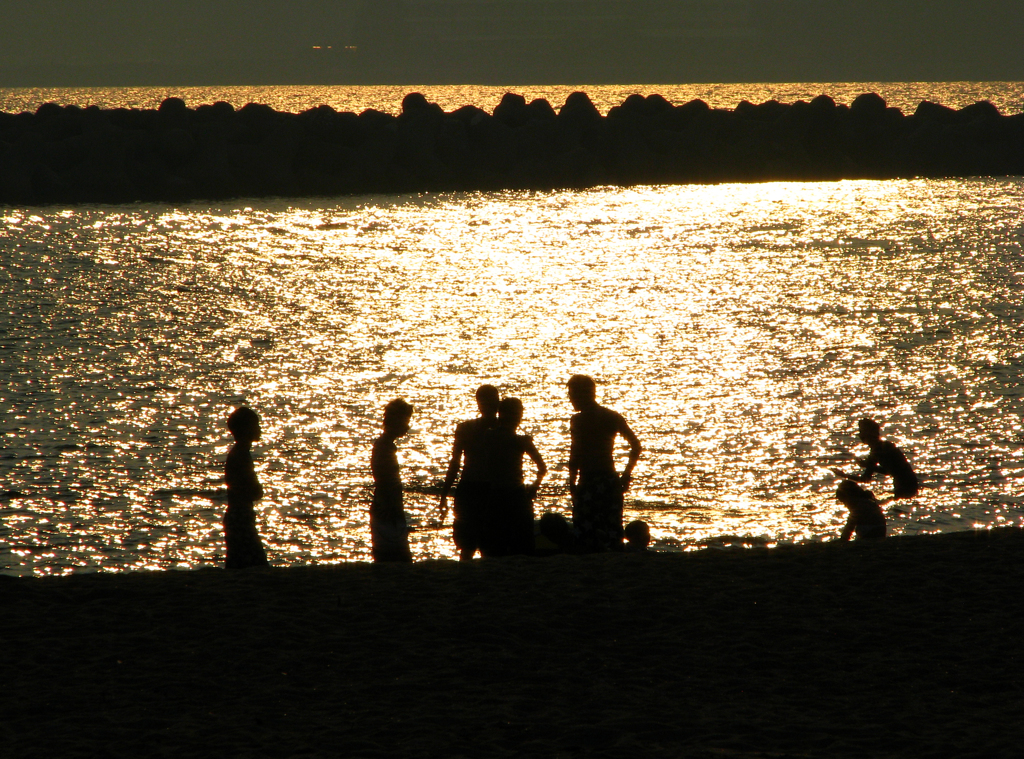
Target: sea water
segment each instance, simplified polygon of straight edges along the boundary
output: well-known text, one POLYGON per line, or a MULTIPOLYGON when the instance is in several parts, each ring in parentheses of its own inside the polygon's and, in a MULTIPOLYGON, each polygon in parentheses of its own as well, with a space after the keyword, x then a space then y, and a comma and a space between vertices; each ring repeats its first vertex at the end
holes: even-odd
POLYGON ((744 99, 757 104, 772 99, 787 103, 827 94, 838 103, 849 105, 859 94, 874 92, 910 116, 923 99, 957 109, 981 100, 991 101, 1004 115, 1024 112, 1024 82, 844 82, 840 83, 757 83, 735 84, 713 83, 674 85, 569 85, 547 86, 528 85, 490 86, 472 85, 450 86, 267 86, 194 87, 0 88, 0 112, 34 111, 46 101, 82 107, 94 105, 104 108, 157 108, 166 97, 181 97, 190 107, 222 101, 239 108, 250 102, 267 104, 280 111, 299 112, 325 104, 341 111, 359 112, 370 107, 391 114, 399 114, 403 97, 410 92, 419 92, 449 112, 468 104, 492 111, 507 91, 522 94, 526 99, 545 98, 557 109, 573 91, 585 91, 602 114, 632 94, 659 94, 676 105, 701 98, 714 108, 733 108, 744 99))
MULTIPOLYGON (((259 527, 275 566, 368 559, 369 450, 387 400, 405 396, 416 408, 411 434, 398 442, 412 532, 416 559, 453 557, 450 531, 427 529, 450 454, 454 424, 475 414, 472 391, 486 381, 525 402, 524 425, 551 468, 535 510, 567 512, 568 376, 584 372, 598 379, 600 400, 624 415, 645 447, 626 501, 626 518, 647 520, 657 549, 674 550, 834 539, 847 513, 835 500, 835 467, 856 472, 856 420, 871 415, 908 454, 922 480, 922 494, 888 516, 892 535, 1024 525, 1024 269, 1021 177, 963 179, 600 188, 584 191, 464 193, 234 201, 212 204, 0 208, 0 571, 10 574, 212 566, 222 560, 223 460, 230 441, 223 422, 232 408, 247 402, 262 414, 265 432, 254 453, 266 496, 258 505, 259 527)), ((882 496, 890 482, 871 485, 882 496)))

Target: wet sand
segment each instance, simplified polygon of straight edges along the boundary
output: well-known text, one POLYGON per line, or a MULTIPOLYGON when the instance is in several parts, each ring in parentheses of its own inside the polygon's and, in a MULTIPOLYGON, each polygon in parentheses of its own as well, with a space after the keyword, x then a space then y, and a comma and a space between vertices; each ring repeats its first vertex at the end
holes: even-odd
POLYGON ((1024 532, 1005 530, 893 539, 877 544, 832 544, 672 555, 615 555, 386 566, 362 564, 287 569, 86 575, 42 580, 0 577, 2 692, 0 735, 7 756, 414 757, 596 756, 607 757, 1016 756, 1024 733, 1020 611, 1024 572, 1024 532))

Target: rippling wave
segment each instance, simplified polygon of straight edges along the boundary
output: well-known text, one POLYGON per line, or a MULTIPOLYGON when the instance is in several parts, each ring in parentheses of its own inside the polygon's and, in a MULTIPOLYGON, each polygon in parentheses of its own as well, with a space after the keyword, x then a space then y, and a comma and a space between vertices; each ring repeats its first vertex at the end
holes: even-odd
MULTIPOLYGON (((222 551, 222 462, 229 443, 223 420, 243 400, 261 411, 265 433, 255 457, 267 495, 257 508, 273 564, 325 563, 368 558, 369 448, 385 401, 403 395, 417 407, 412 433, 400 442, 409 513, 419 522, 435 504, 456 421, 474 415, 473 388, 485 381, 524 399, 527 431, 554 469, 538 498, 538 510, 568 510, 565 482, 570 408, 563 383, 575 371, 595 375, 603 401, 623 413, 646 447, 627 500, 627 516, 646 519, 660 548, 830 539, 846 516, 835 500, 832 466, 849 467, 857 453, 856 419, 869 414, 911 456, 925 487, 908 512, 890 520, 895 534, 1024 523, 1020 492, 1024 474, 1024 262, 1022 258, 1024 183, 1019 178, 966 181, 913 181, 611 188, 580 192, 494 193, 231 203, 214 205, 0 209, 0 515, 0 571, 17 574, 215 565, 222 551)), ((412 534, 417 558, 454 556, 449 534, 426 530, 412 534)))

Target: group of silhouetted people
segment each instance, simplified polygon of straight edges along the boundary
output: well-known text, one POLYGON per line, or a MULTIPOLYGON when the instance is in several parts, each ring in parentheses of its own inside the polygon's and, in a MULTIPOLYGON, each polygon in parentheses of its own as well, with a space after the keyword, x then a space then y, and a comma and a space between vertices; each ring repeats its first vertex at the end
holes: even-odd
POLYGON ((448 514, 448 498, 458 477, 454 495, 453 537, 461 559, 472 558, 478 550, 482 556, 501 556, 532 553, 534 540, 533 501, 539 486, 547 471, 547 467, 530 436, 517 433, 523 414, 523 404, 516 398, 500 399, 498 389, 491 385, 483 385, 475 392, 480 417, 458 424, 455 431, 453 452, 442 489, 439 506, 442 523, 448 514), (523 459, 530 458, 537 474, 531 484, 525 485, 523 459))
MULTIPOLYGON (((475 391, 479 416, 456 425, 453 450, 438 504, 441 524, 447 519, 450 495, 453 502, 453 538, 461 558, 530 555, 538 553, 533 500, 548 468, 530 436, 517 432, 523 416, 523 404, 518 398, 501 398, 497 387, 485 384, 475 391), (536 474, 528 485, 524 473, 524 459, 531 460, 536 474)), ((572 525, 558 523, 565 518, 552 513, 540 521, 539 528, 546 545, 539 552, 567 551, 592 552, 623 549, 623 497, 641 451, 640 443, 621 415, 596 403, 596 385, 590 377, 575 374, 567 383, 569 398, 576 412, 570 422, 569 490, 572 502, 572 525), (613 456, 615 440, 620 436, 629 443, 628 461, 621 475, 616 469, 613 456)), ((374 508, 383 494, 401 490, 396 464, 392 467, 394 438, 408 429, 408 416, 403 425, 391 426, 388 410, 399 403, 411 412, 404 400, 395 400, 386 406, 383 432, 374 447, 372 462, 375 488, 374 508)), ((408 550, 393 550, 378 541, 371 510, 374 561, 409 561, 408 550)), ((404 528, 404 517, 396 516, 387 524, 404 528)))
MULTIPOLYGON (((641 443, 620 414, 597 403, 594 379, 576 374, 567 383, 568 397, 575 411, 570 421, 569 492, 571 500, 571 523, 558 513, 548 512, 535 522, 533 500, 548 469, 530 436, 518 433, 524 406, 518 398, 500 398, 498 388, 484 384, 475 392, 479 416, 456 425, 453 450, 438 504, 441 525, 447 520, 449 496, 454 505, 453 538, 461 559, 518 555, 645 550, 650 541, 649 527, 639 519, 623 527, 623 499, 641 452, 641 443), (615 466, 615 441, 621 437, 628 445, 628 460, 621 474, 615 466), (526 484, 523 460, 530 459, 536 472, 532 482, 526 484)), ((858 461, 863 470, 855 476, 833 469, 842 479, 835 496, 850 512, 840 540, 871 540, 886 537, 886 522, 882 506, 892 500, 910 498, 918 494, 919 482, 903 451, 883 437, 876 421, 865 418, 858 422, 860 440, 869 447, 869 456, 858 461), (869 481, 876 473, 893 477, 894 496, 881 501, 857 483, 869 481)), ((385 406, 381 434, 374 442, 370 461, 374 487, 370 518, 373 560, 377 562, 412 562, 396 441, 409 431, 413 408, 405 399, 394 399, 385 406)), ((227 569, 267 565, 266 554, 256 528, 254 504, 263 494, 253 466, 251 446, 261 435, 259 417, 251 408, 241 407, 228 416, 228 427, 237 442, 229 451, 225 468, 228 504, 224 519, 227 569)))
POLYGON ((859 439, 869 447, 869 456, 858 461, 863 470, 859 474, 851 475, 837 469, 832 470, 843 479, 837 489, 836 498, 851 512, 840 538, 848 542, 854 535, 859 540, 871 540, 884 538, 886 534, 886 521, 881 506, 894 500, 913 498, 919 493, 919 481, 903 451, 890 441, 882 439, 880 425, 875 421, 866 417, 858 422, 859 439), (893 497, 878 501, 873 493, 859 486, 857 482, 869 482, 875 473, 891 476, 893 481, 893 497))

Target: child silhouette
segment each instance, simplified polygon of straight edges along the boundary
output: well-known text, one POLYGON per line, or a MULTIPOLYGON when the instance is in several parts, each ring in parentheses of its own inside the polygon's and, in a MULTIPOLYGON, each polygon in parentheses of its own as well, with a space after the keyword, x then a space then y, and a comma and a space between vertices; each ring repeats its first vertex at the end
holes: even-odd
POLYGON ((226 544, 225 569, 236 569, 255 567, 265 567, 269 565, 264 548, 257 530, 254 502, 263 497, 263 489, 255 473, 250 446, 261 437, 260 419, 257 413, 248 407, 240 407, 229 415, 227 425, 236 442, 228 451, 225 467, 225 477, 228 505, 223 520, 226 544))
POLYGON ((402 486, 395 441, 409 431, 413 407, 402 398, 390 401, 385 407, 383 421, 383 432, 374 442, 371 457, 371 470, 374 482, 374 491, 370 514, 370 525, 372 544, 372 554, 374 562, 412 562, 408 540, 408 529, 404 512, 402 486))

